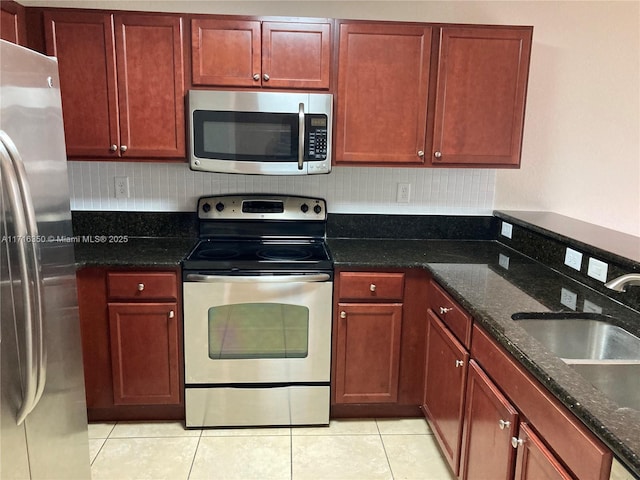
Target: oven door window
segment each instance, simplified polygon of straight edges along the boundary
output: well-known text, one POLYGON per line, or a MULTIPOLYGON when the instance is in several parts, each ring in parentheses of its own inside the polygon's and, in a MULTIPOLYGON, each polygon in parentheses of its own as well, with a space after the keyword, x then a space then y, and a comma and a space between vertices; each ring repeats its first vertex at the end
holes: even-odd
POLYGON ((197 158, 204 158, 226 160, 266 162, 271 161, 275 162, 298 161, 298 115, 286 113, 240 112, 195 110, 193 114, 194 153, 197 158))
POLYGON ((249 359, 272 358, 304 358, 308 356, 309 314, 309 309, 303 306, 277 303, 242 303, 213 307, 208 310, 209 355, 210 359, 249 359))

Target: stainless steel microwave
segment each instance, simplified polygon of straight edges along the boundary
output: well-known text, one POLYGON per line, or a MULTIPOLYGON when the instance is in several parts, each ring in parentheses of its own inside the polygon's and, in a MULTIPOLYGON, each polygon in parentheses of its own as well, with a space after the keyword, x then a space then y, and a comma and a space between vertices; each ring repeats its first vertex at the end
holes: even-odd
POLYGON ((190 169, 209 172, 272 175, 300 175, 329 173, 331 169, 332 125, 333 97, 329 94, 273 92, 249 92, 190 90, 188 94, 189 152, 190 169))

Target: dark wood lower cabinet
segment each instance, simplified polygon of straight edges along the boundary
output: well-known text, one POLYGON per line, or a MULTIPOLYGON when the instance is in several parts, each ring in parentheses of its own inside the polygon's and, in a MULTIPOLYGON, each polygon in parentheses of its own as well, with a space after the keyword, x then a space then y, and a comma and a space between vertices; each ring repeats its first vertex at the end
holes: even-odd
POLYGON ((338 304, 339 311, 337 321, 337 338, 335 396, 337 403, 395 403, 398 398, 399 367, 401 336, 402 304, 338 304))
POLYGON ((184 419, 181 305, 180 291, 178 287, 178 270, 128 270, 88 267, 77 271, 78 296, 88 417, 90 421, 141 420, 184 419))
POLYGON ((527 423, 522 423, 520 426, 518 439, 513 438, 518 450, 517 456, 515 476, 515 480, 534 480, 538 479, 555 480, 570 480, 573 478, 563 466, 559 462, 530 427, 527 423))
POLYGON ((516 434, 518 426, 518 413, 510 403, 481 369, 476 362, 472 360, 469 367, 462 447, 462 455, 460 469, 462 473, 461 478, 465 480, 510 480, 513 476, 515 456, 516 450, 512 447, 511 440, 516 434))
POLYGON ((457 475, 459 471, 460 443, 464 410, 465 390, 469 355, 465 348, 453 335, 430 309, 427 314, 427 343, 425 385, 423 408, 430 425, 440 444, 443 452, 453 472, 457 475))
POLYGON ((178 403, 180 398, 178 344, 177 303, 109 303, 109 316, 110 338, 114 397, 114 403, 118 405, 159 404, 178 403))

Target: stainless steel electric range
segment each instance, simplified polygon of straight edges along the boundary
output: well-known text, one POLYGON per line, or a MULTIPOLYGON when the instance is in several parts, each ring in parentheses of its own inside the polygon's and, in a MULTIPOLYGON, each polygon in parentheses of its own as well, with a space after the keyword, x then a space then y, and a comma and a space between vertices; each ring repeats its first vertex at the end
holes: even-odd
POLYGON ((198 210, 200 239, 183 263, 183 278, 186 427, 316 425, 329 423, 332 286, 333 282, 332 261, 325 243, 326 223, 326 205, 323 199, 278 195, 231 195, 198 199, 198 210))

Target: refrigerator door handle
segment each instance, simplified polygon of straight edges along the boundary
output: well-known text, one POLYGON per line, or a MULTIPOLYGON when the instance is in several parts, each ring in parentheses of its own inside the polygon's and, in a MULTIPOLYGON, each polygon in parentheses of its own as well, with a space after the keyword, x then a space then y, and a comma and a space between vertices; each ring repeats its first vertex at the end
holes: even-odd
POLYGON ((41 272, 39 243, 42 239, 38 235, 36 217, 22 159, 14 143, 6 133, 0 130, 0 140, 2 147, 0 154, 2 158, 2 176, 7 179, 7 188, 16 227, 16 241, 18 247, 25 317, 25 338, 26 376, 23 395, 23 401, 17 416, 17 423, 21 424, 27 416, 36 406, 42 395, 46 381, 46 347, 44 333, 43 284, 41 272))

